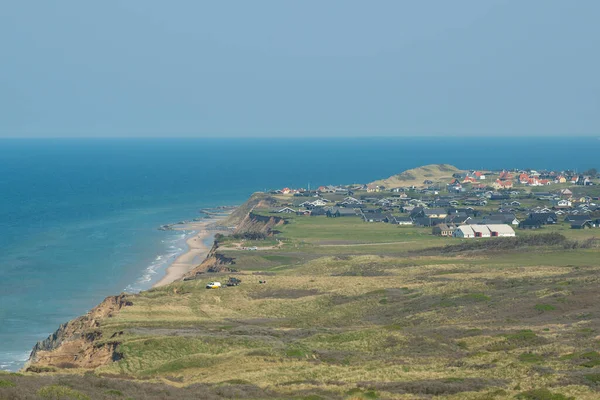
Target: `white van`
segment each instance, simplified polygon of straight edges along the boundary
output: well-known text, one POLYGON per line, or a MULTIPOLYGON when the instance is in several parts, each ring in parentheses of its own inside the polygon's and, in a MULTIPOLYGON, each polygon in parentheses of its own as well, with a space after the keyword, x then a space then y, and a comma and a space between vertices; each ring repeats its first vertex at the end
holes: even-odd
POLYGON ((206 284, 206 289, 219 289, 221 287, 221 283, 219 282, 210 282, 206 284))

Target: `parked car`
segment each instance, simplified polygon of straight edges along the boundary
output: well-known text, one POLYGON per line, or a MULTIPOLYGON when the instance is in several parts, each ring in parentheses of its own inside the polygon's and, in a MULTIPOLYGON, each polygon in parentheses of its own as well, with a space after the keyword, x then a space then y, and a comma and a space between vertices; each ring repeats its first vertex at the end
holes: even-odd
POLYGON ((217 289, 221 288, 221 283, 219 282, 210 282, 206 284, 206 289, 217 289))
POLYGON ((228 281, 226 283, 227 286, 236 286, 240 285, 241 281, 240 279, 234 277, 230 277, 228 281))

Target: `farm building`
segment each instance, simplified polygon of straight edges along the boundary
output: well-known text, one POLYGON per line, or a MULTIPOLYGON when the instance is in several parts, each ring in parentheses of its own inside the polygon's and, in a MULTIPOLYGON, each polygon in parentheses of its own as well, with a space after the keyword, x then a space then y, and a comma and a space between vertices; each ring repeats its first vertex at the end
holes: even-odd
POLYGON ((515 232, 511 226, 507 224, 492 224, 480 225, 474 224, 472 225, 464 225, 457 227, 452 236, 459 238, 475 238, 504 237, 515 237, 515 232))
POLYGON ((474 232, 476 238, 477 237, 483 237, 481 238, 491 237, 491 233, 487 226, 485 225, 470 225, 470 226, 474 232))
POLYGON ((463 225, 456 228, 452 235, 457 238, 473 238, 475 237, 475 233, 471 226, 469 225, 463 225))
POLYGON ((488 224, 487 227, 490 231, 492 237, 513 237, 515 236, 515 232, 511 226, 506 224, 488 224))

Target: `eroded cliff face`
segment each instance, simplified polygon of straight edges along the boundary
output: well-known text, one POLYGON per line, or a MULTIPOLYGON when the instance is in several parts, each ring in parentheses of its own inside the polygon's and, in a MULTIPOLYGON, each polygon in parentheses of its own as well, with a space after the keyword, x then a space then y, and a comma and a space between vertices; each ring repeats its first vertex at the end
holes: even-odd
POLYGON ((203 273, 208 272, 235 272, 236 270, 230 266, 235 265, 235 258, 227 257, 222 254, 218 253, 219 246, 217 241, 215 241, 205 260, 198 266, 189 272, 184 276, 183 280, 192 280, 203 273))
POLYGON ((272 235, 275 227, 285 224, 285 220, 283 218, 276 216, 264 216, 255 214, 250 212, 242 221, 237 227, 233 234, 241 234, 255 232, 264 234, 268 236, 272 235))
POLYGON ((99 305, 86 314, 60 326, 58 330, 44 340, 36 344, 25 367, 27 371, 42 371, 48 367, 69 368, 94 368, 120 359, 117 349, 119 332, 113 334, 111 338, 103 338, 101 332, 98 328, 102 319, 111 318, 124 307, 132 305, 131 299, 132 295, 120 294, 122 295, 108 297, 99 305))
POLYGON ((258 192, 251 195, 249 199, 243 204, 238 207, 223 223, 224 225, 229 226, 238 226, 240 222, 244 220, 251 211, 257 208, 263 208, 267 209, 272 207, 277 204, 277 200, 271 196, 265 193, 258 192))

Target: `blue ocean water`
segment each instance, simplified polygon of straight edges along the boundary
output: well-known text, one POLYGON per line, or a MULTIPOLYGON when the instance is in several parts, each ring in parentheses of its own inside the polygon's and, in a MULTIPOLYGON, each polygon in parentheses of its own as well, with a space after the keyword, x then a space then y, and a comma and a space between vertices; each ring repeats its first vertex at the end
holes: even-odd
POLYGON ((148 288, 160 278, 166 267, 185 247, 183 233, 157 231, 159 225, 199 217, 198 210, 205 207, 240 204, 254 191, 284 187, 367 182, 425 164, 448 163, 461 168, 530 168, 585 169, 597 167, 599 138, 497 138, 487 139, 465 138, 309 138, 298 139, 56 139, 0 140, 0 369, 14 370, 21 367, 33 345, 55 330, 62 323, 84 313, 108 295, 148 288))

